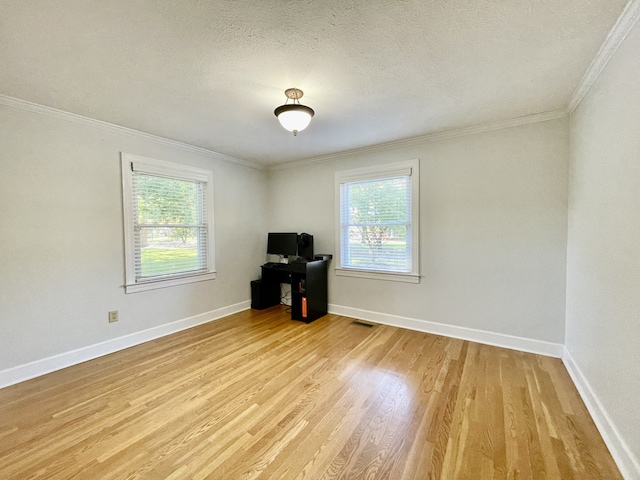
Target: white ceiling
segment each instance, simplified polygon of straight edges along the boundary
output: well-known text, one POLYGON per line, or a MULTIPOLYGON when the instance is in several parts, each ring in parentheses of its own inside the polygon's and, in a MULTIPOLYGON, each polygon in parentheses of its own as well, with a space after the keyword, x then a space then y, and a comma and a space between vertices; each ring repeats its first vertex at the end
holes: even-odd
POLYGON ((0 94, 172 139, 258 164, 273 165, 447 130, 503 121, 534 114, 563 110, 624 7, 626 0, 91 0, 0 0, 0 94), (285 102, 284 89, 295 86, 306 92, 302 102, 317 111, 309 128, 295 137, 280 127, 272 110, 285 102))

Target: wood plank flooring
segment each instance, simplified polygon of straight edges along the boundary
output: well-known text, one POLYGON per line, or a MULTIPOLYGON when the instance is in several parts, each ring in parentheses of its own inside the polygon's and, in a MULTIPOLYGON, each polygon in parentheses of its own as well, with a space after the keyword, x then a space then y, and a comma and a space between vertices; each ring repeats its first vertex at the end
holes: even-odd
POLYGON ((622 479, 560 360, 385 326, 366 327, 353 324, 350 318, 328 315, 308 325, 290 320, 282 306, 262 311, 248 311, 0 390, 0 478, 5 479, 385 479, 555 479, 622 479))

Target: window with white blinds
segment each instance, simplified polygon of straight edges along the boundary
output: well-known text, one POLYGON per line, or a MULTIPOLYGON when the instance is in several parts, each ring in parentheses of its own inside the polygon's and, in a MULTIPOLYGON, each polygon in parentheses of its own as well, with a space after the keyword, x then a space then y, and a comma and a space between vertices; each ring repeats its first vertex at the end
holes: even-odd
POLYGON ((418 161, 383 165, 336 173, 338 236, 338 264, 336 274, 372 278, 382 278, 410 282, 417 282, 419 278, 418 273, 418 161))
POLYGON ((213 219, 213 202, 212 175, 210 171, 123 153, 122 157, 125 222, 126 285, 127 293, 214 278, 213 219))

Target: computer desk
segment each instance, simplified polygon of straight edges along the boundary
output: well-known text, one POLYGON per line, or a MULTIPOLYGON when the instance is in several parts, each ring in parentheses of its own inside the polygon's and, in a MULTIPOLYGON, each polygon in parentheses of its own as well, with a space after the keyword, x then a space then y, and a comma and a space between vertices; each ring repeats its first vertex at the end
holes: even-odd
POLYGON ((288 264, 277 264, 277 267, 268 263, 261 266, 261 280, 252 282, 252 308, 260 309, 272 307, 281 303, 280 284, 286 283, 291 285, 291 319, 308 323, 327 314, 328 299, 327 274, 328 260, 314 260, 312 261, 298 261, 288 264), (257 294, 260 301, 254 301, 257 294), (287 265, 282 268, 278 265, 287 265))

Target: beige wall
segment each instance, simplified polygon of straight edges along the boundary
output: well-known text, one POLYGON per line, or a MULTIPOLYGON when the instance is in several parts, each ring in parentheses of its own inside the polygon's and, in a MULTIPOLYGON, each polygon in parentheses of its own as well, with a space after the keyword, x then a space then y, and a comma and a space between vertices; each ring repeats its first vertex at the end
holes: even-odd
POLYGON ((640 417, 638 409, 640 401, 640 76, 640 24, 636 24, 571 118, 571 152, 568 233, 566 347, 584 376, 585 382, 625 444, 635 457, 636 475, 640 475, 640 417))
POLYGON ((249 279, 257 277, 259 264, 264 260, 266 172, 214 159, 201 154, 151 141, 139 136, 124 134, 0 105, 0 371, 16 366, 162 325, 247 300, 249 296, 249 279), (124 264, 120 156, 121 151, 207 168, 214 171, 217 280, 126 295, 124 291, 124 264), (108 310, 119 310, 120 322, 108 324, 108 310))
POLYGON ((317 164, 271 172, 269 228, 312 233, 315 239, 316 252, 335 253, 334 176, 337 170, 419 158, 421 162, 420 196, 421 282, 417 285, 330 275, 329 302, 334 305, 562 344, 564 339, 567 182, 568 150, 568 119, 561 119, 439 141, 343 156, 317 164))

